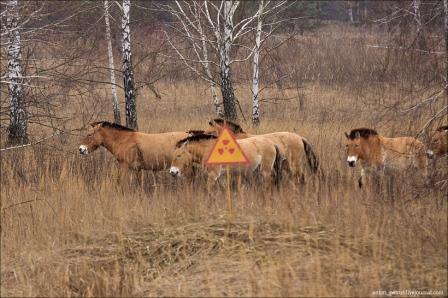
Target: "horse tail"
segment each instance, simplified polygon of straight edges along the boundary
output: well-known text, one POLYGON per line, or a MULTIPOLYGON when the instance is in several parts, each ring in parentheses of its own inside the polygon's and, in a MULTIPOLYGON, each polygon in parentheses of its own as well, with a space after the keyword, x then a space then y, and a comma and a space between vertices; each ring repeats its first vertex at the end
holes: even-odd
POLYGON ((276 154, 275 153, 275 158, 273 166, 274 176, 274 183, 275 185, 279 185, 281 179, 282 165, 283 161, 283 157, 280 153, 279 149, 277 145, 274 145, 275 150, 276 154))
POLYGON ((319 169, 319 163, 318 159, 313 150, 311 145, 308 141, 303 138, 302 137, 302 141, 304 145, 304 149, 308 162, 308 164, 312 173, 316 173, 319 169))

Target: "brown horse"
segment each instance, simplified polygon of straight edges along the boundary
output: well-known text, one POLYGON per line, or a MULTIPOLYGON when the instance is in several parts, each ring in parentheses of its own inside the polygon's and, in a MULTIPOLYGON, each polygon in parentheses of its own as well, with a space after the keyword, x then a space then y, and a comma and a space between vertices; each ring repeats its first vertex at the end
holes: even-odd
MULTIPOLYGON (((216 141, 217 136, 212 134, 195 134, 179 141, 176 145, 176 149, 174 153, 174 157, 171 164, 170 174, 176 177, 190 174, 194 164, 201 165, 207 174, 207 187, 209 192, 213 185, 220 177, 224 171, 222 166, 206 166, 204 162, 216 141)), ((280 161, 280 157, 277 146, 265 138, 252 137, 247 139, 237 140, 239 145, 245 154, 249 161, 249 165, 240 165, 232 167, 232 172, 240 174, 247 179, 251 179, 255 173, 260 173, 266 187, 270 188, 273 181, 272 178, 276 176, 277 166, 280 161)))
POLYGON ((103 146, 116 157, 119 163, 131 169, 138 170, 151 170, 155 171, 167 169, 172 159, 175 145, 178 141, 188 136, 187 132, 173 132, 154 134, 149 134, 138 132, 123 126, 105 121, 91 123, 88 129, 88 134, 80 142, 79 152, 84 155, 95 151, 98 147, 103 146))
POLYGON ((442 156, 448 153, 448 126, 441 126, 435 131, 431 138, 431 143, 430 141, 429 149, 427 152, 428 155, 431 159, 434 155, 437 156, 442 156))
POLYGON ((380 136, 375 130, 366 128, 353 129, 350 133, 345 133, 347 140, 346 146, 347 162, 350 167, 355 167, 359 160, 361 164, 361 176, 358 181, 359 186, 362 187, 366 173, 379 170, 392 169, 404 170, 410 167, 418 168, 426 177, 427 165, 427 158, 425 152, 425 147, 423 143, 412 137, 404 137, 388 138, 380 136))
POLYGON ((245 132, 240 125, 230 121, 226 121, 221 118, 217 118, 209 121, 209 127, 204 131, 207 133, 214 133, 219 134, 225 124, 233 132, 238 139, 242 139, 255 136, 265 138, 273 142, 278 147, 280 154, 284 158, 283 167, 291 176, 303 179, 304 171, 304 164, 307 162, 312 173, 316 173, 319 168, 319 163, 315 154, 309 141, 302 137, 294 133, 288 132, 277 132, 260 135, 255 135, 245 132))

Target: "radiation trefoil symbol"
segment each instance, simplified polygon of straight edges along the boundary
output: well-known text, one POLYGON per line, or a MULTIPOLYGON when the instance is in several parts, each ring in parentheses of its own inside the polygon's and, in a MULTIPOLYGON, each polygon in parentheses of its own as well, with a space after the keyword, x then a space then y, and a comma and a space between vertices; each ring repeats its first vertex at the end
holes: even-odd
POLYGON ((226 127, 222 129, 222 130, 205 163, 205 164, 209 165, 232 164, 246 164, 250 162, 245 155, 241 148, 237 142, 232 132, 226 127))

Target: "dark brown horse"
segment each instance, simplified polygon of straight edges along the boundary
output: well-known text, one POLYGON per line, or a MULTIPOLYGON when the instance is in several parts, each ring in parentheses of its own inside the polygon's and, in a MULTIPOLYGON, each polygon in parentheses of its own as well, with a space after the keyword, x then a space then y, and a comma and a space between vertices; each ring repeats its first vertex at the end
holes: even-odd
POLYGON ((185 132, 173 132, 153 134, 148 134, 136 131, 123 126, 105 121, 91 123, 88 129, 88 134, 80 141, 79 152, 84 155, 95 151, 98 147, 103 146, 116 157, 118 162, 130 169, 139 170, 143 169, 157 171, 169 168, 172 159, 176 143, 180 140, 186 138, 189 134, 185 132))

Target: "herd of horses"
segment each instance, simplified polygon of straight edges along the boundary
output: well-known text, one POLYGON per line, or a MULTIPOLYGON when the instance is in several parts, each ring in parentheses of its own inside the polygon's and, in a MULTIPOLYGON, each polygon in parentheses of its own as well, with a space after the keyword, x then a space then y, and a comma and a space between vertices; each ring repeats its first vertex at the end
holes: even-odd
MULTIPOLYGON (((232 171, 236 173, 246 181, 251 181, 255 178, 263 180, 266 188, 278 183, 284 175, 300 181, 304 180, 307 173, 316 174, 320 171, 319 161, 311 143, 304 137, 292 132, 276 132, 260 135, 248 134, 239 124, 219 118, 210 121, 204 130, 192 130, 185 132, 174 132, 150 134, 137 131, 117 124, 104 121, 94 122, 89 125, 87 135, 80 141, 79 154, 90 154, 102 145, 115 156, 119 164, 127 169, 159 171, 168 170, 173 177, 193 177, 198 173, 204 173, 207 177, 207 187, 209 192, 225 171, 222 166, 206 166, 205 160, 223 128, 227 127, 235 136, 239 145, 249 160, 249 164, 232 167, 232 171)), ((348 166, 355 167, 358 162, 361 166, 361 175, 358 181, 360 188, 365 182, 366 175, 373 172, 380 172, 390 168, 398 170, 413 168, 427 177, 429 161, 448 153, 448 126, 441 126, 433 133, 430 141, 426 144, 412 137, 403 137, 389 138, 379 135, 375 130, 367 128, 356 128, 345 134, 347 161, 348 166)))

